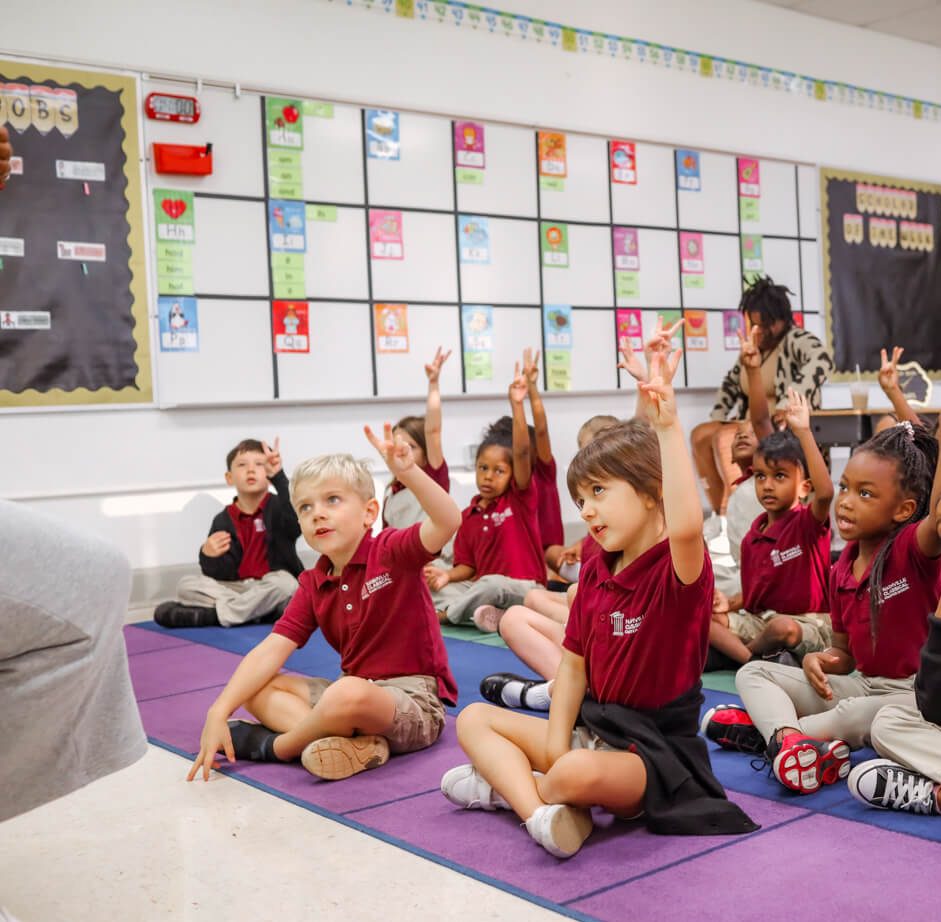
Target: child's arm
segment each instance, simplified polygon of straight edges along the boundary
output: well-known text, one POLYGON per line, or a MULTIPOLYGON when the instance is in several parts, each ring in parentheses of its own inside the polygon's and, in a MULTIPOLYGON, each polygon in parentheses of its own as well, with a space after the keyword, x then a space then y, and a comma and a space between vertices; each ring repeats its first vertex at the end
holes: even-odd
POLYGON ((759 441, 774 431, 768 402, 761 376, 762 359, 757 343, 759 329, 757 325, 752 325, 746 338, 739 329, 737 332, 741 345, 740 364, 745 370, 749 386, 748 404, 750 417, 756 437, 759 441))
POLYGON ((811 507, 814 518, 821 523, 829 520, 831 503, 834 495, 834 489, 826 464, 810 429, 810 410, 806 397, 789 387, 788 392, 788 405, 785 415, 786 423, 799 441, 807 462, 808 472, 814 491, 814 499, 811 507))
POLYGON ((561 661, 553 684, 546 747, 547 760, 550 767, 563 755, 571 749, 571 735, 587 689, 587 682, 584 659, 569 650, 563 648, 561 661))
POLYGON ((666 527, 674 571, 682 583, 688 585, 695 582, 701 574, 704 562, 703 516, 691 459, 677 413, 675 397, 672 382, 683 350, 677 350, 668 358, 657 352, 652 357, 648 383, 639 383, 639 389, 642 393, 642 414, 654 427, 660 446, 663 485, 662 495, 666 527))
POLYGON ((523 403, 528 391, 526 379, 520 372, 519 363, 515 364, 514 379, 509 388, 509 397, 511 406, 513 426, 512 431, 512 455, 513 479, 520 490, 526 490, 530 484, 532 472, 532 465, 530 441, 523 403))
POLYGON ((363 427, 366 436, 383 458, 393 477, 413 493, 427 516, 422 522, 420 528, 420 538, 423 546, 430 553, 438 554, 461 524, 461 513, 455 502, 446 491, 415 464, 411 448, 401 437, 393 438, 392 423, 384 423, 384 439, 379 439, 368 426, 363 427))
MULTIPOLYGON (((644 345, 644 354, 647 364, 646 368, 632 347, 629 339, 625 339, 620 352, 622 359, 617 368, 627 371, 639 384, 648 381, 648 372, 654 353, 669 355, 671 348, 672 337, 684 322, 682 318, 670 326, 664 329, 662 316, 658 315, 655 331, 651 337, 644 345)), ((643 396, 638 389, 634 417, 641 416, 641 407, 643 400, 643 396)))
POLYGON ((537 349, 534 357, 532 348, 525 348, 523 354, 523 375, 526 379, 535 432, 536 450, 538 459, 545 464, 549 464, 552 460, 552 453, 546 413, 538 388, 539 369, 538 364, 540 353, 537 349))
POLYGON ((280 451, 280 438, 276 437, 272 448, 263 440, 262 447, 265 457, 265 465, 266 475, 275 489, 280 514, 277 521, 279 531, 290 537, 296 538, 300 536, 301 531, 296 512, 291 504, 289 482, 283 468, 283 463, 280 451))
POLYGON ((446 571, 429 563, 424 569, 424 575, 427 584, 432 591, 438 591, 450 583, 455 583, 474 579, 477 570, 473 567, 465 564, 459 564, 446 571))
POLYGON ((900 347, 893 347, 891 362, 888 358, 886 350, 881 348, 881 365, 878 375, 880 387, 888 398, 899 421, 907 421, 915 425, 921 425, 921 421, 906 399, 900 388, 897 366, 904 349, 900 347))
POLYGON ((444 354, 439 346, 431 363, 424 366, 428 381, 428 391, 424 427, 426 446, 426 460, 429 467, 434 470, 439 469, 444 461, 442 446, 442 421, 441 402, 439 378, 442 366, 451 354, 451 349, 444 354))
POLYGON ((917 527, 916 535, 919 548, 926 557, 935 558, 941 555, 941 535, 939 535, 939 521, 941 521, 941 474, 941 455, 939 455, 939 461, 936 466, 928 511, 926 516, 917 527))
POLYGON ((825 700, 832 700, 833 694, 826 676, 828 674, 848 675, 855 670, 855 660, 849 650, 847 634, 833 632, 831 647, 821 652, 807 654, 802 661, 802 666, 808 680, 818 695, 825 700))
POLYGON ((201 768, 204 780, 208 781, 210 769, 214 767, 215 755, 222 749, 229 763, 235 762, 235 756, 227 721, 232 713, 261 690, 280 670, 288 658, 297 648, 296 644, 283 635, 271 633, 244 657, 223 690, 208 710, 201 736, 199 752, 187 776, 187 780, 191 782, 201 768))

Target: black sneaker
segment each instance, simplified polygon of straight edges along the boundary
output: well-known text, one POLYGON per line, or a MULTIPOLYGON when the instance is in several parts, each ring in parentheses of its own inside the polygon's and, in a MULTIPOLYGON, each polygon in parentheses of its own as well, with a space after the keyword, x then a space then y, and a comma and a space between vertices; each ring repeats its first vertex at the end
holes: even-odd
POLYGON ((766 743, 745 709, 737 705, 724 704, 709 709, 703 716, 700 726, 701 733, 707 738, 715 742, 722 748, 756 755, 765 753, 766 743))
POLYGON ((848 777, 848 787, 854 798, 871 807, 928 815, 938 815, 937 784, 928 777, 907 769, 887 759, 876 759, 863 762, 853 768, 848 777))
POLYGON ((199 627, 216 626, 220 624, 215 608, 209 607, 185 605, 174 601, 159 604, 154 613, 154 619, 157 624, 167 628, 199 627))
POLYGON ((537 685, 546 684, 544 679, 527 679, 514 673, 495 673, 487 676, 481 680, 479 688, 481 696, 487 700, 502 707, 508 707, 502 696, 503 689, 509 682, 521 682, 523 686, 520 696, 521 706, 525 707, 526 692, 537 685))

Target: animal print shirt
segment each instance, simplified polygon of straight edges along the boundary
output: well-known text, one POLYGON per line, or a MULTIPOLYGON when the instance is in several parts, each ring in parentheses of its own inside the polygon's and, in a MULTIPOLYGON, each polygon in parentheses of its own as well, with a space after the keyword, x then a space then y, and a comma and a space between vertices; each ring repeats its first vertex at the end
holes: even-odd
MULTIPOLYGON (((833 368, 833 362, 821 341, 812 333, 794 325, 785 335, 779 345, 774 373, 774 397, 769 401, 771 412, 787 407, 787 391, 790 386, 805 396, 812 409, 819 409, 821 405, 821 389, 833 368)), ((739 360, 727 373, 720 386, 710 418, 716 421, 745 418, 749 400, 743 391, 741 383, 744 370, 739 360)))

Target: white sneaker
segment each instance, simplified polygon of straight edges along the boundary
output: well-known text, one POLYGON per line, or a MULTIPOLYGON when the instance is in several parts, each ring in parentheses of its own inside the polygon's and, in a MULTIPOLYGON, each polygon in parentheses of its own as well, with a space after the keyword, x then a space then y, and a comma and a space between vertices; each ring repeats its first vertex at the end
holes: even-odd
POLYGON ((511 809, 509 805, 499 793, 483 778, 472 764, 465 764, 447 771, 442 777, 440 785, 442 794, 453 804, 464 809, 481 809, 487 811, 493 811, 497 809, 511 809))
POLYGON ((499 624, 504 614, 504 609, 488 604, 477 607, 472 616, 472 620, 475 625, 481 632, 488 633, 494 633, 498 631, 499 624))
POLYGON ((559 804, 540 806, 525 823, 526 828, 533 839, 552 855, 559 858, 568 858, 574 855, 591 833, 593 826, 591 814, 588 809, 559 804))
POLYGON ((937 784, 929 778, 905 768, 887 759, 876 759, 863 762, 853 768, 849 775, 847 783, 851 794, 860 802, 879 809, 888 809, 928 815, 937 815, 939 811, 936 793, 937 784))

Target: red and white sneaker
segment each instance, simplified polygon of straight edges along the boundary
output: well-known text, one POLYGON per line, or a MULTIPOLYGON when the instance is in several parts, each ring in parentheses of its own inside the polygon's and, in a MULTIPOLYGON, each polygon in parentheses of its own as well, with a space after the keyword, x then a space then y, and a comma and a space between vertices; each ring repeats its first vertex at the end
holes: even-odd
POLYGON ((717 743, 721 748, 753 754, 764 754, 766 747, 766 743, 745 709, 737 705, 722 704, 709 709, 703 716, 700 726, 701 733, 707 738, 717 743))
POLYGON ((799 793, 806 794, 815 792, 823 785, 833 784, 846 777, 850 771, 850 748, 843 740, 830 741, 812 738, 801 734, 789 734, 778 743, 773 740, 769 747, 769 756, 772 760, 772 770, 775 777, 786 787, 799 793))

